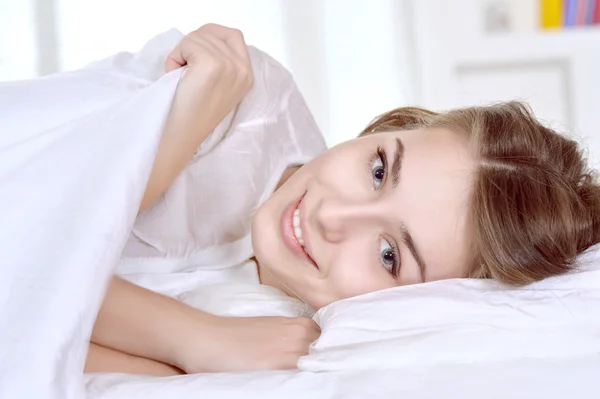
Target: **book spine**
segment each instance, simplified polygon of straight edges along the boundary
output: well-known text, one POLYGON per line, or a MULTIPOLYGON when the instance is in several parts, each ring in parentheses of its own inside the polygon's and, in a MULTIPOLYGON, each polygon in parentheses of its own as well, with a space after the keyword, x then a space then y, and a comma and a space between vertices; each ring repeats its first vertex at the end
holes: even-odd
POLYGON ((563 23, 563 0, 541 0, 541 5, 540 9, 541 17, 541 25, 543 29, 552 29, 559 28, 563 23))
POLYGON ((585 16, 585 20, 584 24, 587 25, 592 25, 593 23, 594 16, 595 4, 596 0, 587 0, 585 16))
POLYGON ((575 8, 575 25, 577 26, 581 26, 585 25, 586 18, 587 0, 575 0, 576 3, 575 8))
POLYGON ((575 26, 577 6, 577 0, 565 0, 564 5, 564 24, 562 24, 566 27, 571 27, 575 26))

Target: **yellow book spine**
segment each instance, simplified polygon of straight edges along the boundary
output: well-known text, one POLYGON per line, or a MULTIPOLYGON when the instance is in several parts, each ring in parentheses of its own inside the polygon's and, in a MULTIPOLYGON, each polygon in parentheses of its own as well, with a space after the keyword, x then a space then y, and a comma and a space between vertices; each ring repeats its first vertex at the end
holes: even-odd
POLYGON ((552 29, 561 27, 563 23, 563 0, 540 0, 541 21, 541 25, 543 29, 552 29))

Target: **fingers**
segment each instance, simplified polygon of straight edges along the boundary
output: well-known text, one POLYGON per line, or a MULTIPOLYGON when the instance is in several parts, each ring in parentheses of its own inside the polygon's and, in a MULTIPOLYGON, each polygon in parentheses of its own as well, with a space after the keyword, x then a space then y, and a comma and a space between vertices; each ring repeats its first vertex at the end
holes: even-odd
POLYGON ((249 53, 242 32, 238 30, 215 24, 207 24, 198 29, 198 32, 207 33, 219 39, 228 45, 232 49, 234 50, 236 54, 244 60, 249 62, 249 53))
POLYGON ((321 330, 318 324, 313 320, 309 318, 299 318, 299 322, 304 326, 305 330, 305 339, 310 343, 311 343, 317 340, 321 334, 321 330))
POLYGON ((307 337, 306 337, 309 343, 311 343, 315 341, 319 338, 321 334, 321 330, 319 329, 310 329, 308 332, 307 337))
POLYGON ((223 56, 222 51, 215 46, 214 44, 202 37, 186 36, 171 52, 167 57, 165 64, 165 69, 167 73, 173 70, 193 63, 193 58, 198 56, 200 54, 204 55, 203 60, 205 62, 209 62, 212 60, 222 60, 223 56), (213 55, 210 57, 206 57, 209 55, 213 55))
POLYGON ((190 63, 191 59, 197 51, 197 46, 205 46, 208 41, 214 46, 213 49, 218 48, 221 54, 225 54, 245 68, 250 68, 250 59, 247 47, 242 34, 239 30, 228 28, 220 25, 212 24, 207 24, 183 38, 181 42, 170 52, 165 61, 165 69, 167 73, 186 65, 190 63))
POLYGON ((289 322, 284 344, 284 352, 294 353, 299 357, 307 354, 310 345, 319 338, 321 331, 318 325, 311 318, 293 318, 288 321, 289 322))
POLYGON ((186 61, 181 48, 182 44, 181 42, 170 52, 165 61, 165 70, 167 73, 186 65, 186 61))
POLYGON ((304 325, 302 329, 297 333, 298 335, 287 342, 286 349, 282 355, 280 367, 282 369, 296 369, 300 358, 309 354, 310 345, 319 338, 321 331, 318 325, 312 319, 296 319, 298 323, 300 323, 304 325))
POLYGON ((301 325, 308 329, 313 329, 319 332, 319 334, 321 330, 320 327, 313 319, 305 317, 300 317, 292 319, 301 325))
POLYGON ((278 369, 286 370, 298 369, 298 362, 299 358, 307 354, 305 353, 287 353, 282 359, 281 367, 278 369))

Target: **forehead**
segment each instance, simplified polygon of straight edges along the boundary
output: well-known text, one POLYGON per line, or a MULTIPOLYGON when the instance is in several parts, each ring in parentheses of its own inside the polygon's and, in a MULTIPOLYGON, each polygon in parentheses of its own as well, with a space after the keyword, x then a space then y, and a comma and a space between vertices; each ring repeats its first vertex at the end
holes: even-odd
POLYGON ((400 219, 411 233, 427 267, 427 281, 463 276, 467 270, 471 241, 468 221, 469 215, 468 208, 474 164, 467 139, 446 129, 437 128, 406 131, 393 133, 390 138, 393 142, 397 137, 403 142, 404 151, 399 186, 392 195, 396 217, 400 219))

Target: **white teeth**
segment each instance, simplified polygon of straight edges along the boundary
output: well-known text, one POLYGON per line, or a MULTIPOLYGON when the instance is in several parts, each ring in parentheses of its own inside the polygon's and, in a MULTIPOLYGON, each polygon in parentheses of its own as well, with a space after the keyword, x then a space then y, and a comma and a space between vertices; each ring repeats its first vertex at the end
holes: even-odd
POLYGON ((295 236, 300 245, 304 246, 304 241, 302 237, 302 231, 300 227, 300 210, 296 209, 293 214, 293 227, 295 236))

